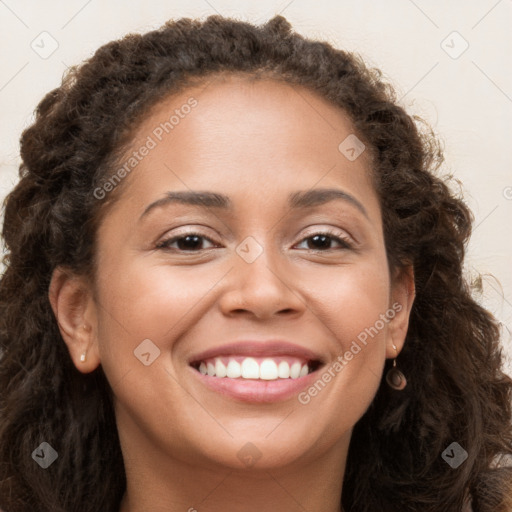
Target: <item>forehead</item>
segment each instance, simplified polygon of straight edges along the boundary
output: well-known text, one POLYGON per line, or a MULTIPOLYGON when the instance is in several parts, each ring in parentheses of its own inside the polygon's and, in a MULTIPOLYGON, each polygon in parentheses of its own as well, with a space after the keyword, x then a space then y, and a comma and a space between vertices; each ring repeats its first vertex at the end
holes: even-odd
POLYGON ((355 135, 351 121, 342 109, 305 87, 271 79, 249 79, 245 76, 225 75, 214 77, 166 98, 155 105, 136 131, 130 148, 123 159, 126 163, 132 154, 133 171, 129 173, 127 194, 133 199, 146 200, 169 189, 219 190, 227 194, 243 191, 245 200, 266 191, 311 188, 317 183, 322 186, 344 184, 357 193, 371 186, 368 174, 368 158, 364 152, 356 160, 350 160, 340 149, 340 143, 355 135), (135 162, 133 152, 145 148, 144 155, 135 162))

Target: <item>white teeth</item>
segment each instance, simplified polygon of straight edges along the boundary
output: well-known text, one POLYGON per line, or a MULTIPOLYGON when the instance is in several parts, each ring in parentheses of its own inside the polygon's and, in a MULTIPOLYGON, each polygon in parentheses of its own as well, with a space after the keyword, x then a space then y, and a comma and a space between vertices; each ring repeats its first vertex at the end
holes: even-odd
POLYGON ((294 379, 299 377, 300 376, 301 368, 301 364, 297 362, 295 363, 293 363, 290 369, 290 377, 294 379))
POLYGON ((241 367, 241 376, 246 379, 257 379, 260 377, 259 372, 259 366, 256 360, 250 357, 243 359, 241 367))
POLYGON ((271 358, 259 359, 247 357, 240 362, 240 357, 237 361, 234 357, 226 358, 215 357, 210 360, 201 362, 198 369, 201 374, 223 378, 225 377, 235 379, 258 379, 271 381, 272 380, 305 377, 309 372, 309 366, 298 361, 294 361, 290 366, 289 362, 278 358, 277 361, 271 358))
POLYGON ((278 369, 278 374, 279 378, 289 378, 290 376, 290 368, 289 364, 285 361, 281 361, 279 364, 278 369))
POLYGON ((278 368, 275 362, 271 359, 265 359, 261 364, 259 368, 259 375, 260 379, 267 380, 274 380, 278 378, 278 368))
POLYGON ((215 362, 215 372, 217 377, 226 377, 227 373, 227 371, 226 367, 219 357, 217 358, 215 362))
POLYGON ((236 360, 232 359, 230 359, 227 368, 227 377, 232 378, 239 378, 242 374, 241 365, 236 360))

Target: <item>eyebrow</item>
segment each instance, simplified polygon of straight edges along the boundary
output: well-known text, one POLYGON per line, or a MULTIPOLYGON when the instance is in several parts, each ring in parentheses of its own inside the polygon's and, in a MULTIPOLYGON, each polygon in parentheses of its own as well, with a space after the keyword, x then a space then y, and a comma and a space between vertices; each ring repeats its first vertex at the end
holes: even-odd
MULTIPOLYGON (((232 210, 233 206, 231 199, 227 196, 219 193, 208 191, 170 191, 162 198, 157 200, 146 207, 139 220, 146 216, 149 212, 156 208, 162 207, 174 203, 226 210, 232 210)), ((369 218, 365 207, 354 197, 343 190, 331 188, 320 188, 304 191, 299 191, 291 193, 288 197, 288 204, 290 208, 295 210, 311 208, 335 200, 341 200, 349 203, 356 207, 367 218, 369 218)))

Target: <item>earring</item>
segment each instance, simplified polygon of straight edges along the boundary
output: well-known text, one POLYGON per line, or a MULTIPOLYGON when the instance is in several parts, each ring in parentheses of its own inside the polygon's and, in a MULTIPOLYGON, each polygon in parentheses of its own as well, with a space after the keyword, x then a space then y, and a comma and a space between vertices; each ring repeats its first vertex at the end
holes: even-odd
MULTIPOLYGON (((80 360, 82 363, 86 361, 86 357, 87 351, 86 351, 82 353, 80 357, 80 360)), ((89 331, 91 326, 83 325, 83 329, 87 331, 89 331)))
MULTIPOLYGON (((407 383, 406 377, 404 375, 401 371, 397 369, 396 364, 396 357, 393 361, 393 367, 387 372, 386 377, 386 382, 392 389, 400 391, 406 387, 407 383)), ((393 348, 397 351, 397 347, 393 344, 393 348)))

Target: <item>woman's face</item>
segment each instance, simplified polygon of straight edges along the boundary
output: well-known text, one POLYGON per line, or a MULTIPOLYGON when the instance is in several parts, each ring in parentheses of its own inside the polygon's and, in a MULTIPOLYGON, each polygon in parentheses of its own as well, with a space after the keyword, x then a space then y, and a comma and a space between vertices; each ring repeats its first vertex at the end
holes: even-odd
POLYGON ((104 219, 97 234, 98 265, 95 300, 90 300, 84 320, 92 325, 93 345, 88 354, 89 372, 100 363, 114 391, 117 423, 124 452, 133 457, 167 458, 204 466, 271 468, 302 464, 327 453, 342 454, 348 446, 351 430, 372 401, 380 383, 385 359, 396 356, 393 343, 401 350, 410 306, 411 282, 409 274, 392 285, 388 270, 378 198, 368 176, 368 155, 353 134, 353 128, 344 113, 304 88, 271 81, 249 82, 241 78, 211 81, 206 88, 194 87, 159 104, 139 128, 129 153, 113 174, 124 178, 122 194, 104 219), (200 191, 207 205, 197 204, 200 191), (316 370, 306 376, 305 364, 316 370), (326 188, 337 192, 317 194, 326 188))

